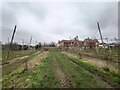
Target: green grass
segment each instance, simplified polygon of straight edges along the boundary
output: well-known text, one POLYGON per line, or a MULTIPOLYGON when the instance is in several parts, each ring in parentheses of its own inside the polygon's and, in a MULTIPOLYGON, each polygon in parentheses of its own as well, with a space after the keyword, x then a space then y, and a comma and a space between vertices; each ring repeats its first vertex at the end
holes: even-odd
POLYGON ((93 66, 88 63, 86 63, 82 61, 79 59, 67 56, 67 58, 75 62, 79 65, 85 68, 88 68, 100 73, 106 76, 107 77, 108 77, 115 82, 119 83, 120 85, 120 76, 116 76, 111 73, 110 72, 103 69, 104 68, 98 68, 100 67, 93 66))
POLYGON ((34 57, 35 55, 34 56, 35 51, 33 52, 28 52, 30 53, 26 55, 28 55, 28 58, 23 59, 17 60, 12 64, 9 64, 5 66, 3 66, 2 70, 2 74, 3 76, 10 73, 14 70, 20 65, 24 63, 26 59, 30 60, 30 59, 34 57))
POLYGON ((14 85, 15 85, 15 88, 20 88, 18 87, 23 88, 30 84, 31 85, 32 80, 31 82, 30 75, 31 77, 32 75, 31 71, 26 71, 28 72, 21 73, 14 71, 13 72, 9 74, 4 76, 3 79, 2 84, 4 89, 5 88, 11 88, 13 84, 14 85), (29 82, 27 82, 25 81, 28 79, 30 80, 29 82), (11 79, 12 81, 13 79, 14 83, 12 83, 11 79))
POLYGON ((95 50, 91 50, 93 49, 89 50, 91 49, 81 50, 80 53, 84 55, 86 54, 90 55, 99 59, 103 59, 107 60, 105 59, 116 61, 118 60, 118 47, 114 48, 111 48, 111 53, 109 49, 103 50, 104 49, 99 49, 98 52, 95 50), (104 53, 105 52, 107 53, 104 53))
POLYGON ((57 59, 60 64, 62 69, 69 73, 69 74, 72 78, 75 83, 76 87, 83 88, 103 88, 107 86, 107 85, 103 83, 100 79, 100 78, 97 77, 88 72, 81 68, 75 65, 69 61, 66 55, 57 53, 57 59))
MULTIPOLYGON (((10 61, 16 58, 28 55, 36 52, 36 50, 22 50, 16 51, 18 50, 14 51, 16 50, 10 50, 10 52, 9 56, 8 61, 10 61)), ((8 50, 2 50, 2 63, 5 61, 8 53, 8 50)))
MULTIPOLYGON (((57 77, 56 76, 55 72, 56 68, 54 64, 54 60, 55 58, 58 64, 59 64, 61 69, 69 75, 73 83, 75 83, 75 87, 84 88, 105 88, 110 86, 108 85, 104 82, 97 76, 94 75, 83 69, 85 67, 89 68, 96 71, 97 72, 99 72, 109 77, 114 81, 117 82, 118 79, 117 76, 114 76, 112 75, 108 72, 100 68, 98 68, 87 63, 85 63, 76 58, 70 57, 62 53, 57 50, 52 50, 52 48, 49 52, 48 57, 42 60, 42 61, 39 65, 32 69, 23 73, 22 72, 18 72, 17 69, 19 69, 19 65, 18 64, 18 68, 16 64, 20 63, 21 65, 22 61, 16 63, 12 66, 7 67, 6 71, 4 73, 3 80, 2 82, 3 88, 7 88, 12 86, 14 84, 16 88, 60 88, 60 83, 57 77), (70 60, 74 60, 79 66, 76 65, 71 62, 70 60), (13 84, 11 81, 12 79, 14 82, 13 84), (10 69, 11 67, 12 69, 11 71, 10 69), (79 67, 84 67, 82 68, 79 67), (8 71, 10 70, 10 72, 8 71)), ((30 56, 31 58, 35 56, 34 54, 30 54, 30 56)))
POLYGON ((55 68, 56 68, 53 64, 53 56, 55 56, 51 53, 50 52, 48 56, 44 61, 44 62, 42 66, 41 65, 37 67, 35 71, 36 71, 35 76, 33 78, 33 86, 31 87, 38 88, 55 88, 59 87, 59 84, 55 76, 55 68))
POLYGON ((43 59, 40 65, 39 65, 32 69, 28 71, 23 73, 22 72, 18 73, 20 72, 17 72, 17 70, 13 70, 11 73, 4 75, 3 80, 3 85, 4 89, 6 87, 11 87, 12 85, 11 79, 12 81, 13 79, 15 83, 14 83, 16 88, 26 88, 24 87, 31 88, 54 88, 59 87, 59 84, 56 78, 55 79, 54 70, 55 68, 53 64, 52 57, 53 55, 50 53, 48 57, 50 58, 43 59), (30 81, 25 81, 28 79, 30 81))
MULTIPOLYGON (((25 62, 25 59, 20 59, 22 60, 16 60, 13 64, 9 64, 5 66, 2 67, 2 74, 3 82, 2 80, 3 86, 4 87, 8 87, 12 85, 11 79, 15 78, 15 83, 17 86, 17 82, 18 80, 18 84, 24 82, 25 79, 23 79, 25 78, 21 76, 25 74, 24 73, 20 73, 16 70, 20 68, 18 67, 25 62)), ((30 53, 29 54, 28 56, 30 57, 26 59, 30 60, 35 56, 37 55, 33 54, 36 52, 32 53, 34 52, 30 53)), ((29 73, 26 74, 26 79, 28 74, 29 77, 29 73)), ((22 86, 24 86, 23 84, 22 86)))

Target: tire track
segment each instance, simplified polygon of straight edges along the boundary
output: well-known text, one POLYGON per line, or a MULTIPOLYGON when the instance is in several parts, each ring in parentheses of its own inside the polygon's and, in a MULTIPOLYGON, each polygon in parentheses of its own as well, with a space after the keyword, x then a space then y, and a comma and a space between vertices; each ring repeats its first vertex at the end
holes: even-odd
POLYGON ((80 66, 80 65, 70 58, 67 59, 71 61, 69 62, 71 62, 75 65, 76 65, 81 68, 89 72, 94 75, 99 77, 101 80, 105 82, 113 88, 120 88, 120 85, 118 83, 114 83, 114 82, 104 75, 96 71, 92 70, 89 68, 80 66))
POLYGON ((54 64, 56 68, 55 70, 55 74, 60 83, 62 89, 63 88, 74 88, 75 86, 72 81, 69 75, 60 68, 60 66, 57 61, 55 57, 54 58, 54 64))

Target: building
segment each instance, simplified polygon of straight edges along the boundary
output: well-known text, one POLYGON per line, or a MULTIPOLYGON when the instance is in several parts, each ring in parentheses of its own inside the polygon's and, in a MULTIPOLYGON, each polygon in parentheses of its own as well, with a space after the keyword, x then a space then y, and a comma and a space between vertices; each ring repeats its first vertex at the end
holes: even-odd
POLYGON ((65 48, 65 47, 69 48, 72 47, 76 47, 74 48, 79 47, 81 49, 96 49, 97 46, 98 48, 99 42, 97 39, 92 39, 88 38, 83 41, 78 40, 78 36, 77 35, 74 39, 68 40, 64 40, 58 41, 58 45, 57 46, 61 48, 65 48))
POLYGON ((60 40, 62 41, 58 41, 59 46, 58 44, 58 46, 62 48, 65 47, 79 47, 83 46, 83 41, 75 40, 60 40))
POLYGON ((110 46, 106 43, 99 43, 98 47, 100 48, 98 49, 104 48, 106 49, 110 46))
POLYGON ((88 38, 84 40, 84 48, 86 49, 90 48, 88 49, 96 49, 97 46, 98 48, 99 41, 96 39, 92 39, 88 38))

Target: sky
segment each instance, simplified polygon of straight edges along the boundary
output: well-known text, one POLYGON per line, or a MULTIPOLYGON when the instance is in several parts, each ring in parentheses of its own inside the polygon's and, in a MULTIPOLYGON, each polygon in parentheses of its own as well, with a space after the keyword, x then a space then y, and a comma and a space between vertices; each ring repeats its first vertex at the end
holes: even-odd
POLYGON ((58 40, 74 38, 76 36, 78 36, 79 40, 83 40, 86 38, 91 37, 89 38, 94 38, 94 37, 100 40, 100 38, 97 26, 97 22, 99 22, 103 38, 107 38, 110 40, 114 39, 114 37, 118 38, 118 3, 116 2, 4 2, 6 3, 2 3, 1 10, 2 10, 2 14, 0 16, 2 16, 1 24, 0 33, 2 30, 2 43, 6 43, 6 42, 10 41, 13 30, 15 25, 17 25, 17 30, 16 30, 14 42, 22 43, 23 38, 26 44, 30 43, 29 42, 32 35, 32 44, 36 44, 38 42, 48 42, 46 43, 53 42, 58 42, 58 40))

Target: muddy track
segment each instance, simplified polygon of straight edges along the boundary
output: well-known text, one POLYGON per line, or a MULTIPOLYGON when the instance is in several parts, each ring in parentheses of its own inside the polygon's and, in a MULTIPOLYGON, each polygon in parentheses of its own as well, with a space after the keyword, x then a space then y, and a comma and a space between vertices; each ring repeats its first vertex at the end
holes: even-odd
POLYGON ((56 68, 55 70, 55 74, 60 83, 62 89, 63 88, 74 88, 75 86, 72 81, 69 75, 60 68, 60 66, 57 61, 55 57, 54 59, 54 64, 56 68))
POLYGON ((96 71, 92 70, 89 68, 80 66, 79 64, 72 60, 73 59, 68 58, 72 63, 85 70, 95 75, 96 76, 98 76, 101 80, 105 82, 113 88, 120 88, 120 85, 119 84, 114 82, 110 79, 104 75, 96 71))

